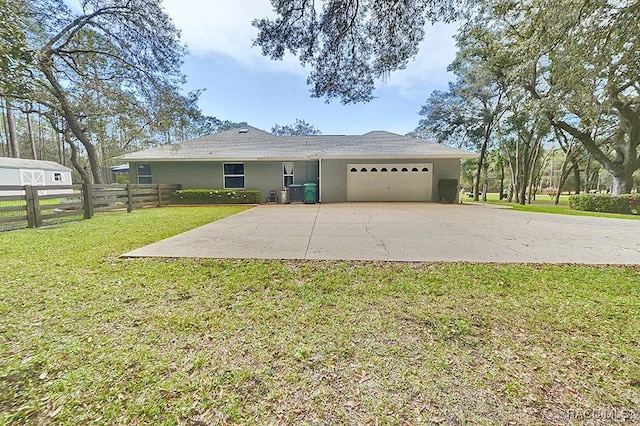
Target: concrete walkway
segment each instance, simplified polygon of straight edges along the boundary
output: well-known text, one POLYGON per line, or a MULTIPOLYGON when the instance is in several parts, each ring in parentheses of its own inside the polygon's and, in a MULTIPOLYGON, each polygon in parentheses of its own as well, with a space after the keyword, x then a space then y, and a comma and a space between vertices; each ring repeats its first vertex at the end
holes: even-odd
POLYGON ((263 205, 125 254, 126 257, 168 257, 353 260, 505 262, 525 263, 536 262, 602 264, 640 264, 640 221, 519 212, 508 209, 477 205, 444 205, 432 203, 340 203, 308 205, 263 205))

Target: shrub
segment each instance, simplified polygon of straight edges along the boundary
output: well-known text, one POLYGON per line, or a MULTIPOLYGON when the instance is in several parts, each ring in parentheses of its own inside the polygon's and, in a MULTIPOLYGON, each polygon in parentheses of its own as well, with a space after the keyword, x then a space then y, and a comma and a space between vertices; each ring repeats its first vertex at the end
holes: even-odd
POLYGON ((256 190, 206 189, 186 189, 186 190, 176 190, 176 198, 177 202, 204 204, 256 204, 260 202, 260 191, 256 190))
POLYGON ((438 182, 438 190, 440 201, 446 203, 453 203, 455 202, 458 190, 458 179, 440 179, 438 182))
POLYGON ((630 214, 640 214, 640 196, 637 194, 627 194, 618 196, 614 196, 599 194, 580 194, 569 197, 569 207, 575 210, 613 213, 630 214))
POLYGON ((631 195, 627 195, 623 196, 626 197, 628 201, 629 208, 632 214, 639 215, 640 215, 640 195, 638 194, 629 194, 631 195))

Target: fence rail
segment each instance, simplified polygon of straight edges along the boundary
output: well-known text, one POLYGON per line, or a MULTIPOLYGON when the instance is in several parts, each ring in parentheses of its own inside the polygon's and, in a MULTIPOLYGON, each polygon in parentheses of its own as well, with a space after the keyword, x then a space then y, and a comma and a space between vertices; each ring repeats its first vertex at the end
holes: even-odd
POLYGON ((0 231, 29 227, 39 227, 67 220, 91 219, 96 212, 123 210, 132 211, 139 208, 161 206, 169 204, 176 190, 180 189, 180 185, 156 184, 113 184, 109 185, 78 184, 61 186, 28 186, 0 185, 0 231))

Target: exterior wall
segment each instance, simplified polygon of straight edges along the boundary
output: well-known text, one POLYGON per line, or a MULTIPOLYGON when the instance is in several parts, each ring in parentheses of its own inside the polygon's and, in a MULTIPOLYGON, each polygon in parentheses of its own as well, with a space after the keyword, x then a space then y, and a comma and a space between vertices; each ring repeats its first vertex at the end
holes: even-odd
POLYGON ((44 170, 45 182, 47 186, 66 185, 72 185, 72 173, 67 171, 62 171, 44 170), (60 173, 62 180, 60 181, 54 181, 54 173, 60 173))
MULTIPOLYGON (((181 184, 184 189, 224 189, 223 166, 224 162, 217 161, 215 162, 139 162, 143 164, 151 164, 151 171, 152 183, 181 184)), ((244 161, 245 190, 260 190, 262 200, 266 201, 271 190, 275 190, 279 199, 283 184, 283 161, 244 161)), ((294 184, 317 183, 318 163, 317 161, 294 161, 294 184)), ((138 180, 137 172, 137 163, 130 163, 130 181, 135 184, 138 180)), ((240 161, 228 161, 231 163, 240 161)))
MULTIPOLYGON (((139 164, 151 164, 151 171, 152 183, 157 184, 181 184, 184 189, 219 189, 223 188, 223 168, 222 163, 218 162, 143 162, 139 164)), ((131 183, 138 183, 138 163, 130 163, 130 169, 129 174, 131 183)))
MULTIPOLYGON (((434 165, 433 188, 432 192, 433 196, 432 201, 439 201, 440 197, 438 191, 438 181, 441 179, 457 179, 460 183, 461 165, 461 161, 457 159, 443 159, 441 160, 434 160, 434 165)), ((458 187, 457 196, 459 196, 459 189, 458 187)), ((456 198, 456 202, 458 202, 459 198, 456 198)))
MULTIPOLYGON (((347 164, 368 164, 377 163, 373 160, 348 160, 322 159, 321 186, 321 198, 322 202, 343 202, 347 201, 347 164)), ((391 158, 387 160, 380 160, 380 163, 404 163, 408 164, 429 163, 433 163, 433 173, 431 193, 433 201, 439 201, 438 186, 438 180, 444 178, 451 178, 460 179, 460 169, 461 165, 460 160, 454 159, 413 159, 391 158)))
MULTIPOLYGON (((184 188, 223 189, 223 162, 216 162, 140 162, 144 164, 151 164, 152 183, 181 184, 184 188)), ((345 202, 347 198, 347 164, 373 164, 376 160, 330 159, 323 159, 322 163, 321 202, 345 202)), ((266 201, 271 190, 277 191, 278 199, 283 185, 282 166, 282 161, 244 161, 245 189, 260 190, 262 200, 266 201)), ((408 164, 433 163, 433 172, 431 193, 433 201, 439 201, 438 186, 438 180, 445 178, 451 178, 460 179, 460 159, 413 159, 391 158, 387 160, 380 160, 381 163, 404 163, 408 164)), ((318 177, 319 165, 317 160, 310 161, 294 161, 294 184, 319 183, 318 177)), ((137 163, 131 162, 130 167, 130 179, 132 183, 137 183, 137 163)))
MULTIPOLYGON (((28 184, 21 179, 22 171, 36 172, 39 176, 37 185, 50 186, 66 186, 72 184, 72 172, 65 170, 37 169, 33 168, 28 169, 10 168, 0 168, 0 185, 22 186, 28 184), (57 182, 54 178, 54 173, 59 173, 61 176, 61 180, 57 182), (44 180, 43 183, 40 179, 41 176, 44 180)), ((43 195, 68 194, 74 192, 68 188, 64 190, 49 190, 45 193, 41 193, 43 195)), ((23 195, 25 191, 4 191, 2 195, 23 195)))
POLYGON ((7 168, 0 168, 0 185, 21 185, 20 178, 20 173, 19 169, 7 168))

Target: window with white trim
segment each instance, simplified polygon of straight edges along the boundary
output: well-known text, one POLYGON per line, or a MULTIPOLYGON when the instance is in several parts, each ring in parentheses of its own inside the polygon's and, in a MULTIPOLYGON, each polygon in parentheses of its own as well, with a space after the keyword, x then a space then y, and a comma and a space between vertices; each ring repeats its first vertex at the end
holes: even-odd
POLYGON ((53 181, 56 182, 62 182, 64 181, 63 174, 58 172, 53 172, 53 181))
POLYGON ((138 164, 137 166, 137 170, 138 184, 151 184, 152 182, 151 171, 151 165, 149 164, 138 164))
POLYGON ((290 185, 294 183, 294 163, 292 162, 284 162, 282 163, 283 167, 283 188, 287 189, 290 185))
POLYGON ((244 163, 226 163, 223 165, 224 183, 224 189, 245 189, 244 163))

